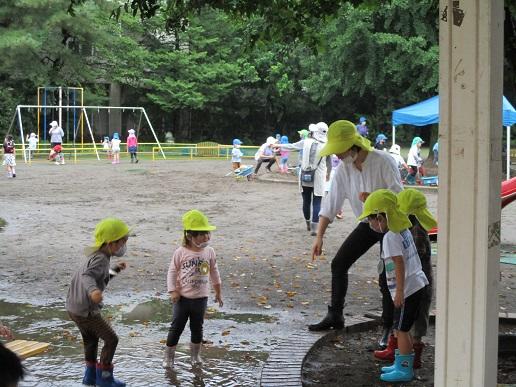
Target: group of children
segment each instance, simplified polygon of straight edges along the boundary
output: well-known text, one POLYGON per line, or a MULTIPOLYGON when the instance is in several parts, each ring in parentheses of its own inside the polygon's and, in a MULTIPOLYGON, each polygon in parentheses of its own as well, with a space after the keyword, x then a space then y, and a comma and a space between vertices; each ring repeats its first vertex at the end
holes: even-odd
MULTIPOLYGON (((288 166, 289 150, 283 149, 275 146, 278 144, 289 144, 289 139, 286 135, 281 136, 278 134, 276 138, 271 136, 267 138, 266 142, 260 146, 255 155, 255 159, 257 162, 254 172, 256 175, 263 161, 268 163, 266 168, 269 172, 273 164, 277 162, 280 173, 284 174, 288 173, 288 166)), ((244 143, 236 137, 233 141, 232 158, 231 157, 233 171, 238 170, 241 166, 241 162, 243 155, 243 153, 239 147, 244 143)))
MULTIPOLYGON (((103 148, 107 155, 108 160, 112 160, 112 164, 119 164, 120 162, 121 140, 119 134, 115 132, 110 140, 109 136, 105 136, 102 142, 103 148)), ((138 163, 139 161, 137 157, 138 141, 134 129, 128 129, 127 145, 127 149, 130 154, 131 159, 131 163, 138 163)))
MULTIPOLYGON (((113 359, 118 342, 118 337, 109 323, 101 314, 103 293, 110 280, 128 266, 124 261, 112 263, 110 258, 124 256, 127 250, 126 246, 131 230, 123 221, 115 218, 106 218, 98 223, 94 232, 94 245, 86 249, 86 257, 72 278, 66 300, 66 309, 70 317, 76 324, 83 338, 85 368, 82 384, 101 387, 122 387, 127 384, 113 377, 113 359), (104 344, 98 360, 99 338, 103 340, 104 344)), ((215 251, 209 244, 212 231, 217 228, 210 224, 207 217, 199 210, 191 210, 182 215, 183 235, 182 245, 173 253, 167 276, 167 287, 172 304, 172 319, 167 338, 162 367, 173 370, 176 346, 188 320, 190 320, 191 339, 190 344, 191 362, 195 367, 203 363, 200 355, 202 343, 204 315, 207 308, 210 280, 214 289, 216 302, 223 306, 220 276, 217 265, 215 251)))
MULTIPOLYGON (((51 147, 48 159, 58 165, 65 165, 65 160, 62 145, 62 129, 58 126, 56 121, 53 121, 49 132, 51 136, 51 147)), ((3 144, 3 164, 6 168, 8 178, 16 178, 16 173, 15 169, 16 165, 16 156, 14 139, 12 135, 8 134, 5 138, 3 144)), ((111 140, 108 136, 104 137, 102 144, 104 151, 106 151, 108 159, 112 160, 112 164, 118 164, 120 161, 120 147, 121 141, 118 133, 115 132, 111 140)), ((131 163, 138 163, 139 161, 137 156, 138 144, 137 138, 134 129, 128 129, 127 148, 131 158, 131 163)), ((39 139, 37 135, 33 132, 26 136, 27 146, 27 158, 31 160, 36 150, 39 139)))
POLYGON ((404 382, 412 380, 414 376, 413 370, 422 367, 421 358, 424 346, 422 338, 427 332, 430 307, 432 296, 432 283, 431 250, 428 231, 437 225, 436 220, 428 210, 425 196, 418 190, 407 188, 396 195, 391 190, 381 189, 370 194, 365 201, 360 220, 366 219, 374 231, 383 234, 381 246, 381 263, 380 286, 382 291, 383 321, 386 332, 394 331, 389 337, 387 348, 373 352, 376 359, 393 362, 392 366, 382 367, 381 380, 389 382, 404 382))

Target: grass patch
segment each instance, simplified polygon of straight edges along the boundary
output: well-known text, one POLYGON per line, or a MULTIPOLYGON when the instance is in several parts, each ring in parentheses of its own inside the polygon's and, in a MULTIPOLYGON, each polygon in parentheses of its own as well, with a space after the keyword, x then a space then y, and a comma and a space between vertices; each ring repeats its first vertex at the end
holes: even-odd
POLYGON ((2 218, 0 218, 0 232, 3 231, 4 228, 7 224, 7 222, 2 218))

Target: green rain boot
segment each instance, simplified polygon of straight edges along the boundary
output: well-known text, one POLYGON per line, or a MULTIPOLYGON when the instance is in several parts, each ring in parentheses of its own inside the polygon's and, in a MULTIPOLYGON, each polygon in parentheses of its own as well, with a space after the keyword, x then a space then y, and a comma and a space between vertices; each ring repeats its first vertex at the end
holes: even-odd
POLYGON ((395 369, 390 372, 382 373, 380 377, 381 380, 387 382, 406 382, 411 381, 414 377, 413 367, 414 355, 413 353, 406 355, 401 355, 398 353, 395 357, 395 361, 394 365, 395 369))

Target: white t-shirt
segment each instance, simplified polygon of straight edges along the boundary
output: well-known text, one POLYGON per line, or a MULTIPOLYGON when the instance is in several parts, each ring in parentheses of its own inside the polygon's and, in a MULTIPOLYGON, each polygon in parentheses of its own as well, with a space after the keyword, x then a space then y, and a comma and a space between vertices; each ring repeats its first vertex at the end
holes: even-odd
POLYGON ((243 155, 242 151, 239 148, 233 147, 232 152, 232 162, 241 162, 241 158, 243 155))
POLYGON ((112 146, 112 150, 115 151, 120 151, 120 147, 121 141, 120 139, 112 139, 111 142, 112 146))
POLYGON ((415 145, 410 148, 408 155, 407 161, 407 165, 420 167, 422 164, 423 160, 420 155, 420 149, 416 146, 418 145, 415 145))
POLYGON ((28 142, 28 147, 31 151, 32 150, 36 149, 38 141, 39 141, 37 137, 29 137, 28 142))
POLYGON ((400 169, 405 165, 405 161, 402 156, 394 153, 389 153, 391 157, 395 160, 396 163, 398 168, 400 169))
POLYGON ((362 166, 362 171, 360 171, 351 163, 344 161, 338 165, 332 183, 332 188, 329 192, 323 199, 321 209, 319 214, 333 221, 337 213, 342 209, 345 199, 348 199, 352 208, 354 214, 357 218, 361 215, 363 208, 363 203, 359 198, 360 192, 367 192, 371 193, 378 189, 389 189, 395 193, 401 192, 403 188, 399 171, 393 158, 387 152, 376 150, 372 150, 368 155, 362 166))
POLYGON ((396 233, 389 231, 385 234, 382 243, 382 250, 381 257, 384 261, 387 281, 387 285, 393 299, 394 299, 396 290, 395 263, 391 257, 402 256, 405 270, 404 295, 405 299, 416 292, 421 289, 429 283, 422 269, 421 263, 411 232, 407 229, 400 233, 396 233))

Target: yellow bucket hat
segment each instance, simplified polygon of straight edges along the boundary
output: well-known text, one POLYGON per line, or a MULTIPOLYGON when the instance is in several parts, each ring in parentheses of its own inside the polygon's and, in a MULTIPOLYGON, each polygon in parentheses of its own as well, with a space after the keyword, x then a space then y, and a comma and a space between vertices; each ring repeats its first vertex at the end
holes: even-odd
POLYGON ((183 225, 183 229, 186 231, 211 231, 216 229, 216 227, 209 224, 208 218, 200 211, 196 210, 190 210, 183 215, 182 219, 183 225))
POLYGON ((94 247, 99 248, 105 243, 116 241, 120 239, 129 234, 130 230, 126 223, 119 219, 115 218, 105 218, 98 223, 95 228, 94 235, 95 242, 94 247))
POLYGON ((332 123, 329 127, 327 134, 327 144, 321 149, 320 154, 321 157, 333 154, 338 154, 348 151, 354 144, 365 150, 372 151, 373 149, 369 141, 363 137, 357 132, 356 127, 352 122, 345 120, 339 120, 332 123))
POLYGON ((397 203, 397 197, 393 192, 387 189, 379 189, 369 195, 364 204, 363 212, 358 219, 361 220, 370 215, 375 215, 381 213, 385 213, 389 230, 396 233, 400 232, 413 226, 407 216, 399 210, 397 203))
POLYGON ((427 204, 426 197, 419 191, 412 188, 408 188, 397 194, 398 205, 400 210, 407 215, 414 215, 418 220, 424 229, 428 231, 437 226, 437 221, 427 208, 427 204))

